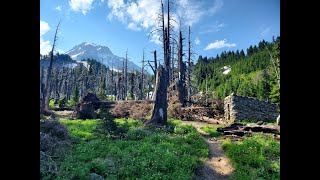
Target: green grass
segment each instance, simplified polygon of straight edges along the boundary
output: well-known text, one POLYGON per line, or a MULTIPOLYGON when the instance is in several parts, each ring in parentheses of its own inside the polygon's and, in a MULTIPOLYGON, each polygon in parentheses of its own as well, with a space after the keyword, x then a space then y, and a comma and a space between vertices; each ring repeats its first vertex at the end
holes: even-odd
POLYGON ((118 125, 119 123, 120 128, 122 126, 128 126, 130 130, 131 129, 138 127, 142 127, 143 125, 142 121, 133 119, 131 118, 117 118, 119 119, 115 119, 115 121, 118 125))
POLYGON ((74 145, 72 151, 67 153, 64 159, 59 162, 59 172, 55 178, 59 180, 66 179, 88 179, 89 173, 96 173, 107 179, 191 179, 195 170, 208 155, 209 150, 205 142, 194 128, 183 125, 177 121, 169 125, 175 129, 182 129, 181 131, 177 130, 177 133, 159 132, 149 131, 141 128, 142 123, 137 120, 129 119, 115 119, 119 126, 125 125, 130 127, 128 134, 124 139, 93 138, 90 136, 83 136, 80 132, 94 135, 94 130, 97 126, 98 120, 59 120, 63 123, 66 124, 73 137, 81 138, 80 142, 74 145))
POLYGON ((82 140, 88 140, 95 139, 96 137, 96 135, 94 133, 94 129, 97 127, 98 123, 99 120, 72 120, 60 119, 59 121, 62 123, 66 125, 71 137, 78 138, 82 140))
POLYGON ((224 126, 221 125, 219 125, 214 127, 208 126, 204 126, 200 128, 202 130, 207 133, 210 133, 208 134, 212 137, 217 137, 222 135, 224 133, 218 132, 217 133, 217 128, 222 127, 224 126))
POLYGON ((229 140, 225 140, 222 145, 223 149, 226 151, 226 155, 230 158, 232 163, 236 169, 233 175, 232 179, 242 180, 251 179, 280 179, 280 143, 273 138, 259 135, 251 137, 247 137, 241 142, 233 142, 229 140))

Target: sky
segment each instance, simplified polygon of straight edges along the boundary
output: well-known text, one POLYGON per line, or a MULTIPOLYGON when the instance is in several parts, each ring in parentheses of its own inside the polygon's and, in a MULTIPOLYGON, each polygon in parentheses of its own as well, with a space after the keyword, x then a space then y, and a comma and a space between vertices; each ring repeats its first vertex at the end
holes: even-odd
MULTIPOLYGON (((88 42, 109 47, 114 54, 124 58, 127 49, 129 59, 140 66, 144 50, 146 60, 152 60, 153 56, 152 51, 157 50, 158 59, 163 63, 163 54, 161 38, 159 42, 159 32, 153 30, 159 28, 159 22, 157 21, 158 13, 160 13, 160 0, 40 0, 40 54, 47 54, 51 49, 55 31, 57 24, 61 20, 56 47, 57 51, 61 53, 66 52, 75 46, 83 42, 88 42), (155 32, 150 34, 151 31, 155 32)), ((280 0, 172 0, 170 13, 173 20, 171 23, 177 32, 180 23, 184 39, 184 50, 187 50, 188 32, 188 26, 191 26, 191 42, 192 50, 195 54, 192 59, 196 61, 199 55, 210 57, 215 57, 223 51, 234 51, 243 49, 245 51, 251 45, 257 45, 260 40, 272 41, 272 37, 280 36, 280 0)), ((166 9, 167 0, 164 0, 164 9, 166 14, 166 9)))

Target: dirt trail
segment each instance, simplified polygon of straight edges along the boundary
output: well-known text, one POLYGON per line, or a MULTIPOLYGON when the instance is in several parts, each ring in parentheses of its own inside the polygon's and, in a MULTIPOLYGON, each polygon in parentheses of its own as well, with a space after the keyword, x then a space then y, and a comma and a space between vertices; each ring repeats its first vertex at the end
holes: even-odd
POLYGON ((222 140, 218 140, 214 138, 212 138, 206 133, 200 129, 200 127, 205 126, 213 126, 211 127, 217 126, 217 124, 207 123, 209 122, 189 121, 181 121, 184 123, 193 125, 196 129, 203 137, 209 146, 209 156, 203 166, 196 171, 194 179, 197 180, 223 180, 228 179, 228 178, 234 170, 234 169, 231 164, 229 159, 226 157, 224 152, 221 146, 222 142, 222 140))

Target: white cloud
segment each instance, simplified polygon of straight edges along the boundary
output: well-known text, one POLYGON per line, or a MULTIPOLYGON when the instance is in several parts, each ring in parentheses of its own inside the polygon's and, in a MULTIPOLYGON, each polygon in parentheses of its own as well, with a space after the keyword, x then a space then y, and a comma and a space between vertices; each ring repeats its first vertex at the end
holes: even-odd
POLYGON ((45 21, 41 21, 40 19, 40 53, 44 55, 44 54, 48 54, 51 50, 52 46, 51 48, 50 41, 46 41, 43 39, 43 35, 47 33, 50 29, 49 25, 45 21))
POLYGON ((156 43, 154 44, 162 45, 162 42, 161 42, 159 33, 152 33, 150 36, 150 41, 156 43))
POLYGON ((40 19, 40 36, 44 35, 46 33, 50 30, 50 28, 48 24, 49 23, 44 22, 46 21, 41 21, 40 19))
POLYGON ((205 49, 203 50, 217 49, 225 47, 230 47, 228 48, 232 47, 235 47, 236 45, 235 43, 229 44, 231 43, 226 43, 227 40, 225 39, 223 40, 217 40, 214 42, 213 43, 209 43, 205 49))
POLYGON ((62 11, 61 6, 58 6, 54 9, 61 12, 62 11))
MULTIPOLYGON (((110 10, 108 17, 109 20, 117 19, 124 24, 130 29, 135 31, 146 30, 152 30, 159 27, 158 22, 158 18, 160 11, 160 0, 130 0, 126 2, 123 0, 108 0, 107 4, 110 10)), ((182 19, 183 25, 192 25, 198 22, 203 16, 215 14, 221 8, 223 4, 222 0, 215 0, 213 4, 204 3, 200 3, 195 0, 177 0, 171 10, 171 15, 174 20, 179 24, 179 17, 182 19)), ((154 35, 151 35, 151 41, 158 44, 160 42, 156 39, 159 37, 159 33, 154 33, 154 35)), ((174 30, 178 30, 178 25, 173 22, 173 26, 174 30)), ((165 17, 165 24, 167 24, 166 19, 165 17)), ((163 4, 166 5, 166 3, 163 4)), ((166 12, 166 6, 165 9, 166 12)))
POLYGON ((270 32, 270 27, 266 27, 268 28, 264 28, 261 32, 260 35, 264 37, 270 32))
POLYGON ((72 10, 77 12, 80 11, 85 15, 86 15, 86 13, 90 10, 92 6, 93 0, 70 0, 69 3, 70 6, 72 10))
POLYGON ((177 3, 177 13, 183 20, 185 24, 185 25, 189 25, 191 26, 196 23, 204 16, 208 15, 212 15, 216 13, 221 9, 223 5, 223 1, 221 0, 215 0, 213 6, 212 4, 208 4, 202 3, 197 0, 178 0, 177 3))
POLYGON ((222 23, 218 21, 216 21, 214 25, 210 25, 209 27, 203 27, 203 29, 207 29, 206 30, 199 32, 202 34, 214 32, 218 32, 219 31, 224 27, 227 25, 224 23, 222 23))
POLYGON ((128 28, 135 31, 140 31, 141 29, 142 28, 138 27, 137 26, 135 23, 131 22, 130 24, 129 22, 128 28))
POLYGON ((109 20, 116 18, 123 23, 128 23, 128 27, 137 27, 133 29, 136 29, 141 28, 146 29, 151 28, 157 25, 156 18, 158 17, 157 13, 160 7, 160 1, 158 0, 139 0, 135 2, 130 2, 124 3, 124 1, 122 0, 109 0, 108 2, 108 6, 111 10, 111 11, 108 16, 109 20))
POLYGON ((213 14, 217 13, 222 7, 223 5, 223 1, 221 0, 215 0, 215 1, 214 5, 210 8, 209 7, 208 13, 213 14))
POLYGON ((195 44, 199 45, 200 44, 200 40, 197 36, 195 39, 195 44))

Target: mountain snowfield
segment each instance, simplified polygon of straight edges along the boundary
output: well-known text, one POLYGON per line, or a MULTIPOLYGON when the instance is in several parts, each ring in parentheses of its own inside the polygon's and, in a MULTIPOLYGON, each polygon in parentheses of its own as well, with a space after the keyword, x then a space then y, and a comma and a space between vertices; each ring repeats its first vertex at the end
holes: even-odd
MULTIPOLYGON (((88 58, 97 60, 97 61, 101 62, 111 69, 117 70, 121 71, 123 67, 123 63, 125 59, 125 58, 114 55, 108 47, 99 45, 92 43, 84 42, 80 44, 75 46, 70 50, 65 53, 69 55, 72 59, 78 61, 82 61, 88 59, 88 58)), ((134 67, 135 70, 139 70, 142 68, 137 65, 132 62, 132 61, 128 60, 128 71, 132 71, 134 67)))

